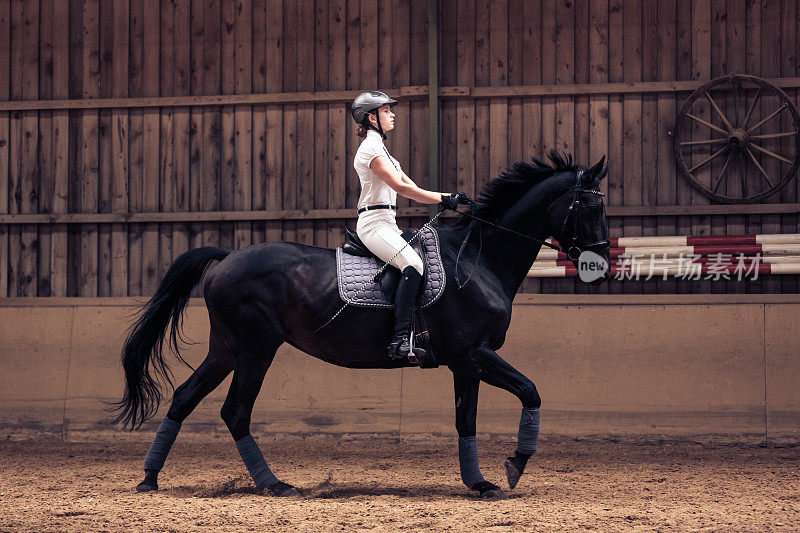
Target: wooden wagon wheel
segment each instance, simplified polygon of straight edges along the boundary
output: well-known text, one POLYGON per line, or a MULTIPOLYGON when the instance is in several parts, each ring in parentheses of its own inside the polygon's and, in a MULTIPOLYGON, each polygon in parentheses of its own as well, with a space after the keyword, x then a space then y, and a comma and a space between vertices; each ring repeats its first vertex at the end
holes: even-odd
POLYGON ((777 192, 791 180, 800 165, 800 116, 794 104, 785 92, 759 77, 739 74, 720 77, 706 83, 691 94, 678 113, 673 131, 673 151, 680 168, 687 180, 698 190, 710 198, 725 203, 754 203, 777 192))

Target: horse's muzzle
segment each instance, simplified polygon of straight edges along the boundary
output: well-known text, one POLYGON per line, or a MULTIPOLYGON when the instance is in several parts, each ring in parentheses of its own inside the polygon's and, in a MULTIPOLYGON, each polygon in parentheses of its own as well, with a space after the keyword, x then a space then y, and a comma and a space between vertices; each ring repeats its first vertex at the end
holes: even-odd
POLYGON ((599 241, 586 246, 584 249, 591 251, 601 256, 605 260, 608 267, 602 277, 590 282, 591 285, 598 286, 611 278, 611 264, 610 243, 607 239, 603 241, 599 241))

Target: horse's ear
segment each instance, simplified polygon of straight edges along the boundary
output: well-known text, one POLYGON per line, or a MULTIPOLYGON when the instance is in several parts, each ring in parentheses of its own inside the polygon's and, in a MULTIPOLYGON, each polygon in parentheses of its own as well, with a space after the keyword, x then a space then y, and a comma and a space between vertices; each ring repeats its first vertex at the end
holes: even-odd
POLYGON ((589 171, 589 172, 593 177, 599 181, 600 178, 598 177, 599 173, 605 162, 605 155, 603 155, 600 161, 597 162, 589 171))
POLYGON ((603 167, 598 176, 597 177, 597 181, 599 182, 604 178, 605 178, 608 172, 609 163, 607 162, 606 162, 603 167))
POLYGON ((605 160, 605 156, 603 156, 599 162, 594 166, 590 170, 591 175, 593 176, 598 184, 602 179, 606 177, 608 170, 609 162, 605 160))

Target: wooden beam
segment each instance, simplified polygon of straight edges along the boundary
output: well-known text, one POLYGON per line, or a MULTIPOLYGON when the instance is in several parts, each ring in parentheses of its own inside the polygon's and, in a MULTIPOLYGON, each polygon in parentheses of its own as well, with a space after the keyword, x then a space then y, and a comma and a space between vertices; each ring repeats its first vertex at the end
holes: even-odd
MULTIPOLYGON (((243 211, 176 212, 107 213, 28 214, 0 214, 0 224, 56 224, 123 223, 186 222, 213 222, 286 220, 355 219, 357 216, 354 209, 334 209, 302 210, 289 210, 243 211)), ((423 207, 399 209, 398 217, 418 217, 427 215, 427 208, 423 207)))
POLYGON ((751 215, 800 213, 800 203, 785 203, 783 204, 724 204, 690 205, 682 206, 678 205, 656 206, 617 206, 607 207, 607 216, 611 218, 622 217, 655 216, 681 216, 685 215, 696 216, 719 215, 751 215))
MULTIPOLYGON (((623 305, 627 306, 672 305, 678 306, 693 305, 786 304, 800 304, 800 295, 796 294, 630 294, 620 295, 598 294, 540 294, 518 293, 513 300, 514 306, 530 305, 539 306, 592 306, 623 305)), ((139 297, 13 297, 0 299, 0 308, 94 307, 121 306, 129 308, 140 307, 147 299, 139 297)), ((194 297, 189 299, 188 307, 205 307, 205 301, 201 298, 194 297)))
MULTIPOLYGON (((358 91, 325 91, 323 92, 296 92, 256 94, 155 97, 78 99, 68 100, 37 100, 0 102, 0 111, 21 110, 71 109, 130 108, 219 106, 234 105, 269 105, 320 103, 349 103, 358 95, 358 91)), ((402 89, 398 92, 389 90, 386 91, 401 99, 425 98, 427 94, 427 87, 422 88, 414 87, 402 89)))
MULTIPOLYGON (((84 213, 22 214, 0 214, 0 224, 9 225, 32 224, 84 224, 198 222, 258 221, 303 220, 341 220, 356 219, 354 209, 321 209, 303 210, 290 210, 239 211, 181 212, 84 213)), ((779 204, 696 205, 692 206, 613 206, 607 208, 608 218, 635 217, 731 215, 795 214, 800 213, 800 203, 779 204)), ((424 217, 428 215, 427 207, 409 207, 399 209, 397 217, 424 217)), ((451 218, 456 215, 445 213, 444 218, 451 218)))
MULTIPOLYGON (((350 103, 359 91, 313 91, 255 94, 122 98, 102 98, 58 100, 21 100, 0 102, 0 111, 126 108, 218 106, 229 105, 273 105, 319 103, 350 103)), ((565 84, 482 87, 458 86, 439 87, 438 94, 441 99, 472 99, 506 97, 527 97, 667 93, 691 92, 705 83, 704 81, 660 81, 656 82, 565 84)), ((401 100, 420 100, 428 98, 428 86, 403 86, 398 90, 386 89, 387 94, 401 100)), ((800 77, 766 79, 772 84, 783 89, 800 88, 800 77)))

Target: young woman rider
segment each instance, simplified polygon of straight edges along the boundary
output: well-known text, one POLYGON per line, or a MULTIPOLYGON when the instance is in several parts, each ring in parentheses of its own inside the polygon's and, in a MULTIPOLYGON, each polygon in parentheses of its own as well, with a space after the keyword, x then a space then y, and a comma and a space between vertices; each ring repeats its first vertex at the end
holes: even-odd
POLYGON ((386 134, 394 129, 394 114, 391 109, 399 102, 378 91, 368 91, 357 96, 350 107, 354 121, 359 125, 357 134, 363 139, 355 155, 353 164, 362 185, 357 207, 359 215, 356 230, 359 237, 369 250, 380 259, 399 269, 402 273, 395 297, 395 323, 393 336, 389 345, 388 354, 392 359, 407 358, 411 349, 410 334, 414 304, 422 282, 423 268, 422 259, 402 237, 395 218, 397 194, 426 205, 440 203, 445 207, 455 210, 460 203, 466 204, 472 202, 465 193, 449 194, 425 190, 417 186, 402 169, 398 161, 390 155, 383 142, 386 138, 386 134))

